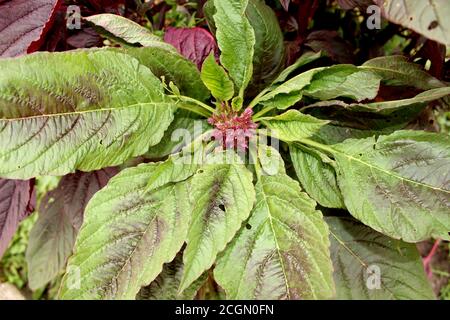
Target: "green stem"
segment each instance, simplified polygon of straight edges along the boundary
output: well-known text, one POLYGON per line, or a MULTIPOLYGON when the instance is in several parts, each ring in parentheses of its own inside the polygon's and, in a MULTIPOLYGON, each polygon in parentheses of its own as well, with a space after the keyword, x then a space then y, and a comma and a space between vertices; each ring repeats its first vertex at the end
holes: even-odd
POLYGON ((188 102, 190 102, 197 105, 210 112, 213 113, 215 112, 215 109, 201 102, 196 99, 191 98, 186 96, 178 95, 169 95, 169 97, 183 101, 188 102))

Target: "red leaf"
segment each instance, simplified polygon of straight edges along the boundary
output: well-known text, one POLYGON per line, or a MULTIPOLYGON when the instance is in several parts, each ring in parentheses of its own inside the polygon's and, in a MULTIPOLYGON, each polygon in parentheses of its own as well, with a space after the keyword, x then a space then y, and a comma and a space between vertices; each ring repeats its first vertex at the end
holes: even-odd
POLYGON ((62 178, 57 187, 57 188, 49 192, 44 198, 39 208, 40 214, 45 215, 49 214, 49 210, 57 210, 58 215, 67 215, 72 223, 73 227, 78 230, 82 224, 85 207, 94 194, 105 186, 112 177, 118 173, 118 169, 114 167, 110 167, 95 171, 89 172, 84 172, 78 171, 72 174, 67 175, 62 178), (53 199, 52 198, 57 200, 53 202, 49 200, 53 199))
POLYGON ((164 41, 174 46, 182 55, 196 64, 200 70, 203 62, 210 53, 214 52, 217 57, 218 49, 215 39, 207 30, 198 27, 192 28, 179 28, 169 27, 166 31, 164 38, 164 41))
POLYGON ((0 258, 7 248, 9 243, 17 229, 20 222, 33 212, 36 204, 36 198, 34 186, 34 180, 29 180, 25 181, 21 180, 0 179, 0 258))
POLYGON ((5 57, 12 57, 36 51, 42 43, 44 35, 52 25, 56 9, 61 4, 61 0, 11 0, 0 4, 0 56, 5 57))

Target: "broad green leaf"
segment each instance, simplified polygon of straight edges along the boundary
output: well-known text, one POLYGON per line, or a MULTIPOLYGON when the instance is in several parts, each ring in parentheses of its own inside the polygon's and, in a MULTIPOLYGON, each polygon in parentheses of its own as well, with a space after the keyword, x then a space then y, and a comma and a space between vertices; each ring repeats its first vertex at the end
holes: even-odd
POLYGON ((167 84, 171 81, 176 85, 182 94, 201 101, 205 101, 210 97, 210 93, 201 80, 200 73, 195 64, 185 58, 175 51, 162 49, 155 45, 154 47, 136 48, 110 49, 113 50, 118 50, 134 57, 142 64, 150 69, 153 74, 159 78, 164 77, 167 84))
POLYGON ((185 181, 194 173, 189 170, 179 171, 175 177, 172 166, 165 173, 159 170, 161 163, 151 163, 124 170, 110 181, 107 186, 95 195, 86 208, 85 219, 75 246, 75 253, 69 260, 68 268, 62 283, 60 297, 64 299, 133 299, 142 287, 150 284, 161 272, 164 264, 173 260, 185 241, 191 215, 189 195, 189 180, 185 181), (155 189, 148 192, 149 181, 153 181, 155 189))
POLYGON ((220 101, 227 101, 233 98, 234 94, 234 87, 233 83, 229 78, 227 73, 222 67, 218 65, 215 59, 214 54, 210 54, 205 60, 202 67, 201 74, 201 78, 203 82, 206 86, 211 92, 214 97, 220 101))
POLYGON ((450 6, 448 0, 431 0, 427 1, 419 0, 397 1, 393 0, 377 0, 375 1, 382 9, 383 15, 390 21, 411 29, 431 39, 442 43, 446 45, 450 45, 450 23, 448 19, 450 15, 450 6))
MULTIPOLYGON (((284 66, 286 58, 285 51, 285 46, 283 42, 283 35, 277 19, 274 13, 270 7, 266 5, 264 0, 249 0, 245 13, 251 26, 254 31, 255 39, 253 61, 253 73, 248 90, 251 96, 256 95, 264 87, 271 83, 284 66)), ((213 0, 209 0, 205 4, 203 8, 206 20, 212 33, 216 34, 216 24, 213 18, 216 11, 213 0)))
POLYGON ((327 159, 326 155, 318 151, 302 146, 296 146, 292 143, 289 147, 291 159, 297 176, 302 186, 308 194, 322 206, 332 208, 345 208, 342 196, 337 183, 336 174, 335 170, 331 162, 333 160, 327 159))
POLYGON ((137 296, 137 300, 191 300, 195 298, 197 292, 207 279, 208 273, 206 272, 190 286, 180 294, 178 290, 184 269, 184 265, 182 259, 182 255, 180 252, 172 262, 165 264, 161 273, 150 285, 141 289, 137 296))
POLYGON ((180 291, 185 290, 206 270, 212 266, 216 259, 217 254, 223 250, 240 228, 243 221, 247 219, 254 204, 255 194, 251 172, 246 169, 244 165, 238 164, 207 164, 193 177, 191 189, 192 198, 196 200, 192 213, 192 220, 186 240, 187 246, 184 252, 184 259, 185 268, 183 278, 180 285, 180 291))
POLYGON ((334 294, 334 285, 332 277, 332 267, 329 250, 328 228, 320 212, 315 210, 316 203, 301 191, 298 183, 286 175, 282 174, 275 176, 261 176, 256 185, 256 204, 247 223, 240 231, 237 236, 218 259, 214 272, 215 279, 222 288, 226 291, 227 299, 244 299, 249 300, 262 299, 267 300, 290 299, 324 299, 331 298, 334 294))
POLYGON ((288 110, 288 111, 280 115, 272 117, 265 117, 260 119, 263 124, 270 130, 270 134, 283 141, 288 142, 298 141, 299 139, 309 137, 320 130, 322 126, 326 125, 328 121, 321 120, 302 113, 296 110, 288 110))
POLYGON ((144 66, 131 56, 106 50, 88 50, 60 53, 39 53, 15 59, 0 60, 0 161, 0 177, 25 179, 40 175, 62 175, 77 170, 90 171, 120 164, 130 158, 145 153, 149 147, 159 142, 173 118, 173 103, 164 95, 161 82, 144 66))
POLYGON ((325 217, 330 229, 331 252, 334 268, 334 278, 336 285, 337 299, 348 300, 414 300, 435 299, 431 286, 425 275, 421 258, 415 245, 390 238, 379 233, 351 218, 325 217))
POLYGON ((56 188, 47 194, 40 203, 39 216, 30 233, 26 256, 28 271, 28 285, 33 290, 41 289, 49 282, 53 280, 64 268, 72 252, 76 237, 83 220, 85 207, 93 195, 107 184, 108 180, 118 172, 113 167, 91 172, 77 172, 63 177, 56 188))
POLYGON ((366 62, 359 68, 363 70, 367 70, 377 74, 382 78, 382 81, 388 85, 397 86, 402 85, 415 87, 423 90, 427 90, 446 86, 442 82, 432 76, 422 69, 420 65, 408 62, 408 58, 401 56, 389 56, 385 57, 381 57, 375 58, 366 62))
POLYGON ((450 170, 450 139, 449 135, 443 135, 418 131, 399 131, 390 135, 359 140, 350 139, 331 148, 338 166, 337 170, 339 187, 344 197, 345 205, 353 216, 374 229, 396 239, 402 239, 407 242, 417 242, 432 237, 449 239, 450 221, 450 182, 448 174, 450 170))
POLYGON ((216 36, 221 53, 220 59, 222 64, 228 71, 236 86, 239 93, 239 97, 244 98, 244 92, 251 79, 253 72, 253 61, 255 38, 254 30, 245 15, 245 12, 248 4, 248 0, 214 0, 214 4, 216 11, 214 15, 214 19, 217 30, 216 36))
POLYGON ((255 36, 255 40, 253 62, 253 73, 249 90, 256 95, 262 89, 271 83, 274 79, 284 67, 286 58, 283 34, 280 27, 276 16, 273 10, 267 5, 264 0, 249 0, 246 15, 254 31, 255 36))
POLYGON ((380 84, 380 77, 373 72, 362 70, 357 67, 350 65, 334 65, 314 75, 310 85, 303 91, 303 94, 320 100, 327 100, 339 97, 346 97, 358 101, 369 99, 373 99, 377 96, 380 84))
POLYGON ((84 18, 85 20, 94 25, 99 32, 106 37, 123 44, 134 45, 139 44, 143 46, 156 47, 166 50, 175 51, 174 47, 164 42, 157 36, 153 34, 147 29, 131 20, 119 15, 106 13, 94 15, 84 18))

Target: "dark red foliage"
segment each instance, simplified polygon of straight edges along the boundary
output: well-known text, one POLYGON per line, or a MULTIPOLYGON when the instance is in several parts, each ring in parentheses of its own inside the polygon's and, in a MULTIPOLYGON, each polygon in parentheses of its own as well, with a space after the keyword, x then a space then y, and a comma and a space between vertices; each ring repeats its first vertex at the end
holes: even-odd
POLYGON ((198 27, 192 28, 179 28, 169 27, 166 31, 164 38, 164 41, 173 45, 182 55, 196 64, 200 70, 203 62, 211 52, 214 52, 217 57, 218 49, 215 39, 207 30, 198 27))
POLYGON ((12 57, 36 51, 42 44, 45 34, 51 27, 54 21, 56 11, 61 4, 61 0, 12 0, 0 3, 0 56, 5 57, 12 57))
POLYGON ((21 180, 0 179, 0 256, 1 257, 7 248, 10 241, 17 229, 20 222, 32 213, 36 205, 36 195, 34 185, 34 179, 25 181, 21 180))

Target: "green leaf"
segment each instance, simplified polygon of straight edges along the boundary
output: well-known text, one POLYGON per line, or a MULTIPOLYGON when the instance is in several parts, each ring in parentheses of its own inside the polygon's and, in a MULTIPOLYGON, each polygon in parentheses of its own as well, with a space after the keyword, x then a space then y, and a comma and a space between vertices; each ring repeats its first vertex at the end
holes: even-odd
POLYGON ((234 94, 234 87, 233 83, 229 78, 227 73, 222 67, 217 64, 213 52, 205 60, 202 67, 201 74, 201 78, 203 82, 206 86, 211 92, 214 97, 220 101, 227 101, 233 98, 234 94))
POLYGON ((252 181, 252 174, 242 164, 222 164, 207 164, 193 177, 191 191, 195 203, 192 213, 192 220, 186 240, 187 244, 184 254, 185 271, 180 286, 181 292, 191 285, 203 272, 211 267, 216 259, 217 254, 223 250, 240 228, 243 221, 248 218, 255 199, 255 193, 252 181))
POLYGON ((437 88, 445 86, 445 84, 433 77, 425 71, 424 71, 420 65, 408 62, 408 58, 401 56, 389 56, 385 57, 381 57, 375 58, 366 62, 359 68, 363 70, 367 70, 377 74, 381 77, 383 82, 388 85, 395 86, 410 86, 425 90, 437 88))
POLYGON ((206 272, 190 286, 186 290, 179 294, 178 290, 184 270, 184 266, 181 253, 179 253, 172 262, 165 264, 161 273, 150 285, 141 289, 137 296, 137 300, 191 300, 195 298, 197 292, 207 279, 208 273, 206 272))
POLYGON ((28 268, 28 285, 34 291, 42 288, 53 279, 64 269, 68 258, 72 253, 75 240, 82 223, 86 204, 97 191, 104 187, 110 178, 118 172, 113 167, 88 173, 80 172, 64 176, 59 183, 57 188, 48 193, 41 202, 39 210, 39 216, 30 233, 26 256, 28 268))
POLYGON ((248 0, 214 0, 214 5, 217 11, 214 15, 214 19, 217 30, 216 35, 221 53, 220 59, 223 66, 227 69, 239 92, 239 97, 244 98, 244 92, 251 79, 253 72, 253 60, 255 39, 255 35, 253 29, 245 15, 245 12, 248 4, 248 0))
POLYGON ((374 229, 396 239, 402 239, 407 242, 417 242, 432 237, 449 239, 450 221, 450 181, 448 177, 450 170, 450 136, 418 131, 399 131, 390 135, 359 140, 350 139, 331 148, 338 166, 337 170, 339 187, 342 192, 346 206, 353 216, 374 229))
POLYGON ((209 90, 205 86, 203 83, 196 65, 175 51, 164 50, 157 46, 154 47, 136 48, 110 49, 120 51, 130 55, 137 59, 142 64, 150 69, 153 74, 159 78, 164 77, 167 83, 171 81, 176 85, 182 94, 201 101, 207 100, 210 96, 209 90))
POLYGON ((331 254, 334 267, 334 278, 336 285, 337 299, 348 300, 413 300, 436 299, 423 269, 422 261, 415 245, 407 243, 387 237, 350 218, 326 217, 326 221, 330 228, 331 254))
POLYGON ((448 19, 450 15, 450 6, 447 0, 431 0, 427 1, 417 0, 411 0, 398 2, 393 0, 376 0, 376 2, 382 9, 383 15, 390 21, 411 29, 431 39, 442 43, 446 45, 450 45, 450 23, 448 19))
POLYGON ((359 101, 375 98, 378 92, 380 83, 380 77, 370 71, 362 70, 355 66, 351 65, 337 65, 329 67, 316 68, 305 72, 287 81, 252 101, 250 105, 255 105, 259 103, 268 104, 272 105, 280 109, 285 109, 290 106, 301 100, 304 95, 322 100, 327 100, 339 97, 347 97, 359 101))
POLYGON ((101 34, 108 38, 123 44, 133 45, 138 44, 143 45, 141 46, 156 47, 171 51, 175 51, 174 47, 164 42, 157 36, 153 34, 147 29, 131 20, 119 15, 105 13, 90 16, 85 18, 84 19, 96 27, 100 34, 101 34))
POLYGON ((288 111, 280 115, 272 117, 265 117, 260 119, 263 124, 270 130, 270 134, 275 137, 286 142, 292 142, 304 138, 309 137, 320 130, 322 126, 326 125, 328 121, 321 120, 302 113, 296 110, 288 110, 288 111))
POLYGON ((336 173, 331 160, 324 154, 319 151, 308 148, 304 146, 291 144, 289 147, 291 159, 297 176, 302 186, 308 194, 322 206, 330 208, 345 208, 340 190, 339 189, 336 177, 336 173))
POLYGON ((373 99, 377 96, 380 84, 380 77, 373 72, 362 70, 357 67, 350 65, 334 65, 314 75, 310 85, 303 91, 303 94, 320 100, 327 100, 339 97, 346 97, 358 101, 369 99, 373 99))
POLYGON ((0 59, 0 133, 0 177, 24 179, 40 175, 63 175, 77 170, 90 171, 120 164, 131 157, 138 156, 146 152, 150 146, 157 144, 173 119, 173 103, 164 95, 161 82, 144 66, 130 56, 120 53, 103 50, 87 50, 62 53, 39 53, 15 59, 0 59))
POLYGON ((254 31, 255 37, 255 41, 253 61, 253 74, 250 85, 249 90, 256 94, 262 89, 272 82, 274 79, 284 67, 286 58, 285 51, 284 38, 276 16, 274 12, 270 7, 266 5, 264 0, 249 0, 246 12, 246 15, 254 31))
POLYGON ((174 175, 173 166, 169 166, 165 172, 161 172, 160 166, 167 163, 149 163, 125 170, 111 180, 108 185, 94 196, 86 208, 85 221, 80 231, 75 247, 75 253, 69 260, 68 270, 62 282, 60 298, 65 299, 133 299, 142 287, 150 284, 161 272, 164 264, 173 260, 185 241, 191 215, 189 195, 189 180, 185 181, 194 173, 189 170, 178 170, 178 175, 174 175), (154 188, 151 192, 147 192, 150 180, 154 188))
POLYGON ((320 212, 315 210, 316 203, 302 192, 297 182, 284 174, 276 176, 261 176, 256 185, 256 204, 247 223, 217 261, 214 276, 219 285, 226 291, 227 299, 244 299, 248 300, 261 299, 267 300, 290 299, 328 299, 334 295, 334 285, 332 277, 332 266, 329 251, 328 228, 320 212))
POLYGON ((399 100, 378 102, 369 103, 365 104, 357 103, 348 104, 342 101, 335 100, 319 102, 308 106, 302 109, 303 110, 322 107, 336 107, 343 108, 349 111, 377 113, 383 115, 389 115, 396 111, 402 110, 406 112, 411 109, 417 110, 416 106, 420 109, 425 107, 432 101, 440 99, 450 95, 450 87, 432 89, 421 93, 412 98, 399 100))

